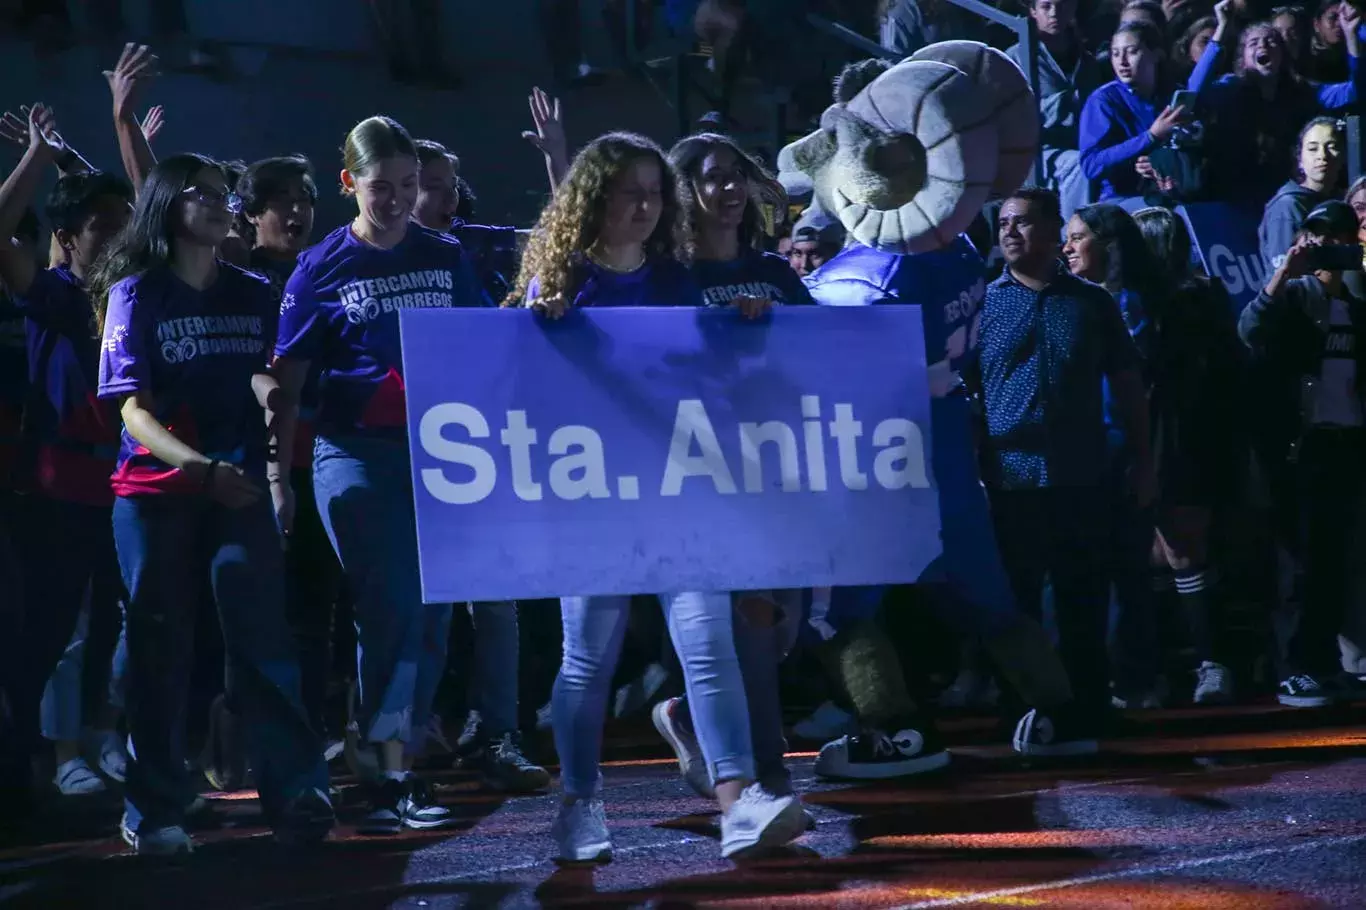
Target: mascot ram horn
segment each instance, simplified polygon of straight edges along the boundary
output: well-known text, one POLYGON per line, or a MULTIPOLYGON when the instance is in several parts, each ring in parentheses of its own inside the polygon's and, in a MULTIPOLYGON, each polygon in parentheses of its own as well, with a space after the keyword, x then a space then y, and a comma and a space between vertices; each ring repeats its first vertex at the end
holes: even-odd
POLYGON ((865 245, 889 253, 916 254, 940 248, 966 229, 990 198, 1005 196, 1019 188, 1029 175, 1037 150, 1039 126, 1035 98, 1023 73, 1009 57, 988 45, 969 41, 952 41, 930 45, 879 75, 844 103, 835 103, 823 113, 818 130, 784 148, 778 159, 780 178, 786 187, 811 187, 813 202, 844 225, 850 236, 865 245))

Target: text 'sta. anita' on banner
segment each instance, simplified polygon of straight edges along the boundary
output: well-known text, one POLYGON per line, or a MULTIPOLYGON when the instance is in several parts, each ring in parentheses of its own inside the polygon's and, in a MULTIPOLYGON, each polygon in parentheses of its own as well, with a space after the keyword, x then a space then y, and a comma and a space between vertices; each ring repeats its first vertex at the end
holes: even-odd
POLYGON ((863 308, 784 307, 751 324, 730 309, 636 308, 576 310, 555 322, 526 310, 409 310, 400 314, 422 583, 426 602, 913 582, 940 551, 938 502, 932 478, 927 374, 920 311, 917 307, 889 305, 863 308))

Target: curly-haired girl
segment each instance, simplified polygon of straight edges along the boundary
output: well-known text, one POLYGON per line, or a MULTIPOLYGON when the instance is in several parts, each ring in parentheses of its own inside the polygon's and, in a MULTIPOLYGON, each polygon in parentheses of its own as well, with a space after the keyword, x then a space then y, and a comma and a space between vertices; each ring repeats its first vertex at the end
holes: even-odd
MULTIPOLYGON (((555 319, 570 307, 640 305, 699 306, 703 301, 699 286, 674 256, 677 205, 673 172, 658 146, 641 136, 616 132, 594 139, 575 159, 533 236, 509 304, 524 302, 555 319)), ((731 857, 787 842, 802 833, 806 821, 800 803, 791 795, 776 796, 758 784, 744 684, 735 647, 729 592, 671 592, 658 595, 683 671, 698 742, 699 773, 722 807, 722 854, 731 857)), ((552 829, 563 862, 598 862, 610 858, 611 843, 600 793, 601 734, 613 672, 620 652, 631 603, 630 596, 561 597, 564 652, 552 696, 552 727, 562 770, 563 801, 552 829)), ((683 764, 687 776, 694 757, 690 752, 683 764)))
POLYGON ((523 257, 520 273, 505 305, 530 305, 546 310, 551 317, 561 315, 567 306, 646 305, 700 305, 700 291, 674 256, 677 209, 673 174, 660 148, 646 137, 618 131, 595 139, 579 152, 554 197, 541 216, 523 257))

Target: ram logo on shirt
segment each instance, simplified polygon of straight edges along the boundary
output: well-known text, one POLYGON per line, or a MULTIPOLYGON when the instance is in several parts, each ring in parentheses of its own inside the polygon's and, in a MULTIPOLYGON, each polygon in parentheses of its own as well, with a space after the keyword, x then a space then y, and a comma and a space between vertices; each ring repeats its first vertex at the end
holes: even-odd
POLYGON ((362 324, 375 320, 381 315, 408 308, 452 307, 453 274, 449 269, 413 271, 393 276, 352 281, 339 289, 339 301, 348 321, 353 324, 362 324))
POLYGON ((156 337, 161 343, 161 354, 164 361, 172 365, 186 362, 200 355, 245 354, 258 355, 264 351, 263 320, 259 315, 225 315, 220 316, 186 317, 162 321, 157 324, 156 337))

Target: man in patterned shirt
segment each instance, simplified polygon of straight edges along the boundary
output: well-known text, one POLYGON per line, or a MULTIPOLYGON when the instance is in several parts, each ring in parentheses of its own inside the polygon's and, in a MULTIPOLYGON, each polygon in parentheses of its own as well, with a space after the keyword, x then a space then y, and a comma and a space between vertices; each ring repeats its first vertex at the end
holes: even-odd
POLYGON ((1106 433, 1102 401, 1104 383, 1108 378, 1115 407, 1134 450, 1131 491, 1142 507, 1154 501, 1156 482, 1149 444, 1148 411, 1137 351, 1115 301, 1105 289, 1072 275, 1058 259, 1062 224, 1057 197, 1048 190, 1022 189, 1006 201, 1000 213, 999 240, 1007 266, 1002 276, 988 287, 980 324, 978 377, 985 404, 987 431, 982 470, 990 492, 1000 551, 1020 607, 1038 616, 1045 576, 1052 580, 1061 653, 1080 705, 1096 720, 1109 708, 1109 672, 1106 650, 1108 590, 1104 543, 1107 538, 1106 433))

